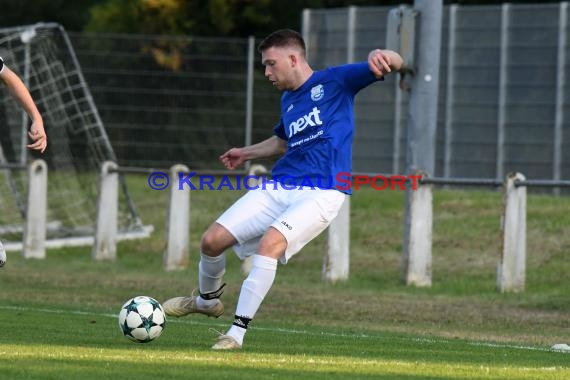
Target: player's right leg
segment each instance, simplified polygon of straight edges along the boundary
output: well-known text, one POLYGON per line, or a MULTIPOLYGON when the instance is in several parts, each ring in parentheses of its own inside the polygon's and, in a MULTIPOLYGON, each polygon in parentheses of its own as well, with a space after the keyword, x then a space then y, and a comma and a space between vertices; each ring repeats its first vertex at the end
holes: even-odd
POLYGON ((166 315, 179 317, 194 313, 198 313, 217 318, 224 313, 224 307, 219 298, 222 295, 225 284, 222 284, 222 279, 225 272, 225 256, 224 251, 238 242, 229 231, 218 223, 214 223, 204 234, 202 238, 199 268, 199 294, 195 296, 194 292, 189 296, 184 296, 172 298, 166 301, 162 305, 166 315))
POLYGON ((201 255, 199 267, 199 294, 185 297, 178 297, 165 301, 162 305, 167 315, 176 316, 181 316, 193 313, 199 313, 218 318, 224 311, 223 305, 219 299, 223 291, 224 285, 222 281, 225 270, 225 250, 233 245, 241 259, 256 250, 257 244, 251 244, 259 239, 274 220, 284 210, 284 205, 275 198, 276 192, 255 190, 247 193, 222 214, 214 224, 203 235, 201 243, 201 255))

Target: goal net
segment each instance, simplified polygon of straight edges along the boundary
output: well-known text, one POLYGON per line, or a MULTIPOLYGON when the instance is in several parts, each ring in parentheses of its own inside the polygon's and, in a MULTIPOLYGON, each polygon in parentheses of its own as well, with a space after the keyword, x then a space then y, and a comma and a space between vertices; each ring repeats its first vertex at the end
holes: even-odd
MULTIPOLYGON (((28 87, 43 117, 48 140, 48 148, 43 155, 27 149, 28 140, 27 131, 30 123, 25 113, 5 89, 0 88, 0 236, 7 249, 21 249, 23 226, 26 212, 27 182, 27 171, 20 169, 30 161, 39 158, 45 160, 48 166, 48 185, 47 236, 48 242, 61 242, 46 246, 71 245, 75 242, 89 242, 89 239, 77 239, 94 235, 99 170, 103 162, 109 160, 116 162, 116 158, 66 32, 59 24, 43 24, 0 29, 0 54, 6 64, 22 78, 28 87)), ((139 231, 144 236, 147 229, 142 225, 123 179, 121 179, 119 230, 131 237, 139 231)))

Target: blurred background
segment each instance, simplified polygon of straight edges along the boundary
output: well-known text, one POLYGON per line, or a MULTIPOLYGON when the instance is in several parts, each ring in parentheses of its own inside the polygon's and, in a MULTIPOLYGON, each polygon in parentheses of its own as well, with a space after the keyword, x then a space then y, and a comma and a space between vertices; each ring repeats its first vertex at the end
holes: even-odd
MULTIPOLYGON (((279 94, 264 76, 256 46, 268 33, 281 28, 299 29, 307 43, 309 60, 314 69, 366 59, 369 50, 385 46, 388 11, 401 4, 413 5, 412 1, 367 1, 123 0, 38 0, 34 1, 0 0, 0 56, 27 84, 44 118, 50 144, 43 156, 50 170, 48 219, 58 223, 70 219, 73 226, 91 226, 95 212, 98 172, 103 161, 112 160, 124 167, 164 169, 181 162, 196 171, 213 172, 222 169, 217 157, 231 147, 258 142, 272 135, 272 128, 279 118, 279 94)), ((567 131, 570 108, 566 70, 570 63, 568 51, 568 14, 566 2, 444 1, 440 63, 435 176, 502 179, 508 172, 519 171, 531 179, 570 179, 570 135, 567 131)), ((405 173, 407 156, 408 92, 398 88, 398 75, 389 75, 384 82, 364 89, 356 98, 353 171, 364 173, 405 173)), ((25 163, 40 155, 25 148, 27 124, 20 109, 5 91, 0 91, 1 164, 25 163)), ((0 182, 0 224, 10 225, 25 218, 26 173, 18 170, 4 170, 6 180, 0 182)), ((138 220, 133 206, 125 213, 138 220)), ((270 169, 273 161, 261 161, 270 169)))
MULTIPOLYGON (((270 135, 278 117, 280 95, 264 77, 256 47, 258 42, 271 31, 286 27, 301 30, 307 41, 310 61, 315 69, 365 59, 369 50, 385 44, 387 11, 399 4, 412 4, 412 1, 254 1, 232 0, 202 1, 180 0, 70 0, 25 2, 13 0, 1 0, 0 29, 45 22, 60 24, 66 32, 98 114, 120 166, 165 167, 181 162, 194 169, 208 170, 221 169, 216 158, 229 147, 262 140, 270 135), (251 59, 255 67, 248 71, 251 59)), ((513 169, 523 172, 530 178, 562 178, 570 176, 570 134, 562 132, 567 117, 566 84, 560 89, 559 80, 569 59, 563 52, 566 32, 560 24, 560 3, 517 1, 508 6, 498 1, 444 1, 438 121, 437 163, 435 176, 501 178, 513 169)), ((357 125, 354 152, 355 172, 397 173, 405 171, 407 94, 395 87, 397 76, 391 76, 384 84, 367 88, 356 100, 357 125)), ((26 72, 24 55, 14 43, 9 47, 0 45, 0 53, 11 67, 22 75, 26 72)), ((9 161, 17 161, 19 129, 10 127, 6 133, 13 136, 12 148, 4 147, 9 161)), ((33 93, 38 91, 39 79, 32 70, 28 81, 33 93)), ((51 113, 49 107, 39 99, 43 113, 51 113)))

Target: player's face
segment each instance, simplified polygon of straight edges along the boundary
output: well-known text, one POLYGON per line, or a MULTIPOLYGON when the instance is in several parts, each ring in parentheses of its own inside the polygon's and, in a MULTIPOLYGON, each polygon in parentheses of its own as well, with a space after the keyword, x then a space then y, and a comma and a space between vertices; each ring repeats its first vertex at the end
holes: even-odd
POLYGON ((278 47, 272 47, 262 51, 262 63, 265 67, 265 75, 272 83, 274 87, 281 91, 293 89, 292 78, 293 59, 291 55, 295 53, 291 49, 278 47))

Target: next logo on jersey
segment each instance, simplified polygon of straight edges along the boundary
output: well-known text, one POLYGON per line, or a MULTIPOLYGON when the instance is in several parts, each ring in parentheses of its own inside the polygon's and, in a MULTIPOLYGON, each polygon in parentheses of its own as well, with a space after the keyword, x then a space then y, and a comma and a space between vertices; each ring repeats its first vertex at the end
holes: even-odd
POLYGON ((322 125, 323 123, 319 116, 320 110, 315 106, 310 113, 301 117, 295 121, 291 122, 289 126, 289 138, 296 134, 302 131, 309 126, 313 127, 322 125))

